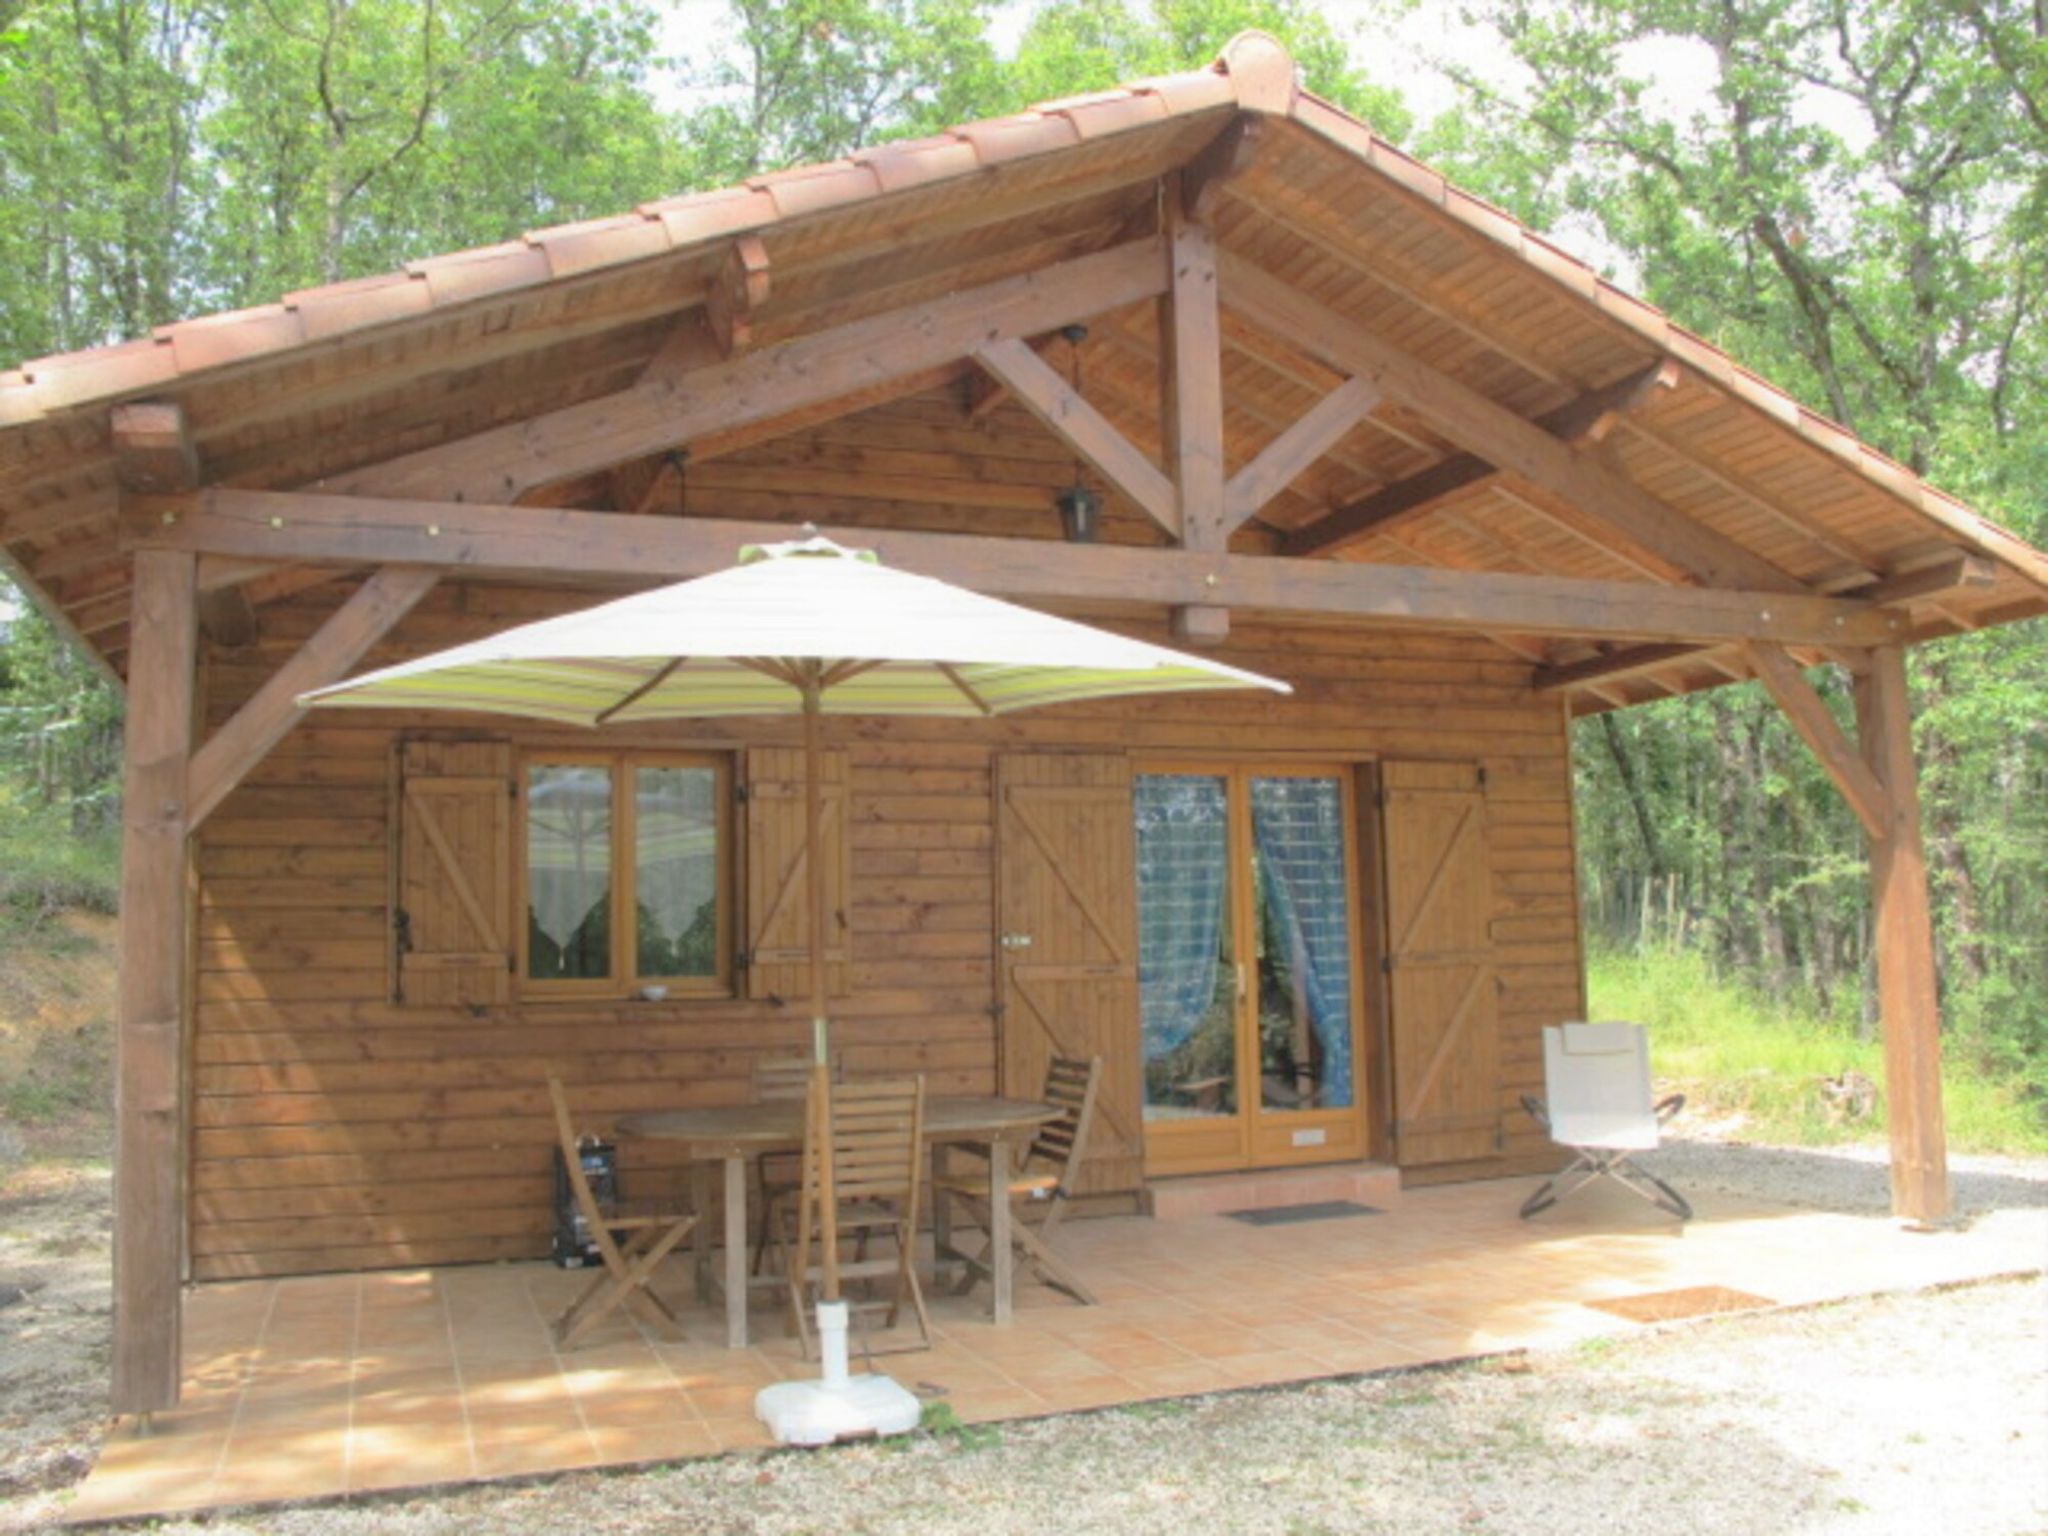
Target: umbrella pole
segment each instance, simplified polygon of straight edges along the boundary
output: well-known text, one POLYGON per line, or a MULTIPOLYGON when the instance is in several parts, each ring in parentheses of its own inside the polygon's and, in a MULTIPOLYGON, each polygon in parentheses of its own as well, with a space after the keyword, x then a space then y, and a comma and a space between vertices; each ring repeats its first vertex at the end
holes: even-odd
MULTIPOLYGON (((802 713, 805 772, 806 851, 805 863, 810 935, 809 962, 814 1053, 814 1104, 829 1105, 829 1028, 826 1010, 826 883, 821 864, 824 855, 821 777, 822 760, 820 711, 822 688, 819 663, 811 660, 802 667, 802 713)), ((836 1215, 830 1168, 829 1111, 813 1129, 817 1142, 822 1274, 821 1303, 836 1303, 840 1300, 836 1215)))

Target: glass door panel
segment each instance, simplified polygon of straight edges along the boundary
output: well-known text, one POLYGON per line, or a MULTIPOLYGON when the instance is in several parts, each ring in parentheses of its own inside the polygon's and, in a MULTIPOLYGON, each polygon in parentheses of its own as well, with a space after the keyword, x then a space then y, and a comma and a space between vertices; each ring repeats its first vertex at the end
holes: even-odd
POLYGON ((1157 1122, 1235 1117, 1239 1108, 1235 944, 1230 887, 1230 803, 1226 776, 1199 774, 1140 774, 1134 783, 1138 882, 1139 966, 1146 1121, 1157 1122))
POLYGON ((1349 770, 1191 766, 1135 775, 1141 1012, 1147 1168, 1155 1176, 1362 1156, 1366 1141, 1357 1080, 1356 882, 1349 770))
POLYGON ((1353 928, 1346 848, 1343 785, 1333 777, 1253 777, 1250 782, 1254 916, 1257 950, 1257 1034, 1261 1109, 1271 1111, 1348 1109, 1354 1107, 1352 976, 1353 928))

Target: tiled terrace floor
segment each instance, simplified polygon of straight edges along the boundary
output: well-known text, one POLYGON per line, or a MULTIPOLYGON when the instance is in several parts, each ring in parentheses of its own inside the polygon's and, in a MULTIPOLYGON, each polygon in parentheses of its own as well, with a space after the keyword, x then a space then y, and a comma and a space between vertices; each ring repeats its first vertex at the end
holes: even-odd
MULTIPOLYGON (((1685 1229, 1619 1191, 1592 1191, 1526 1224, 1514 1215, 1529 1183, 1512 1181, 1409 1192, 1382 1215, 1257 1228, 1212 1215, 1159 1223, 1135 1217, 1070 1224, 1061 1237, 1103 1299, 1091 1309, 1021 1281, 1016 1323, 998 1330, 984 1317, 985 1296, 934 1299, 937 1348, 882 1361, 900 1381, 947 1401, 964 1420, 1000 1419, 1407 1365, 1636 1329, 1587 1302, 1694 1286, 1724 1286, 1787 1304, 2039 1268, 2048 1257, 2048 1211, 1998 1212, 1964 1233, 1910 1234, 1889 1221, 1789 1210, 1703 1194, 1685 1229)), ((756 1348, 726 1351, 719 1313, 691 1307, 682 1344, 651 1339, 617 1316, 568 1355, 551 1349, 545 1320, 585 1278, 535 1263, 206 1285, 186 1300, 186 1399, 143 1437, 128 1425, 113 1433, 74 1507, 73 1519, 90 1519, 714 1454, 767 1444, 750 1408, 759 1385, 810 1372, 772 1313, 756 1312, 756 1348)), ((680 1300, 688 1269, 672 1262, 664 1290, 680 1300)))

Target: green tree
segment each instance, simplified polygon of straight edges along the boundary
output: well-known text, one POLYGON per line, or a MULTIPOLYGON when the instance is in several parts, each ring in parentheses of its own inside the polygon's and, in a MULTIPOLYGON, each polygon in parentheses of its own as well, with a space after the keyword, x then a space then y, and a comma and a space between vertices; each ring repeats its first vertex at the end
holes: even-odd
MULTIPOLYGON (((2040 322, 2048 275, 2048 33, 2036 8, 1976 0, 1484 0, 1479 11, 1517 67, 1463 79, 1464 104, 1424 136, 1425 153, 1537 225, 1587 228, 1631 282, 1675 316, 1912 467, 2038 538, 2048 529, 2048 339, 2040 322)), ((1658 707, 1580 734, 1581 814, 1590 879, 1614 926, 1643 931, 1639 904, 1617 893, 1667 880, 1725 958, 1783 977, 1793 967, 1824 989, 1868 957, 1858 832, 1767 701, 1752 690, 1658 707), (1729 874, 1750 860, 1769 875, 1741 890, 1729 874), (1716 790, 1751 785, 1763 800, 1716 790)), ((1918 741, 1951 1016, 1984 1051, 2048 1064, 2048 949, 2029 910, 2047 888, 2048 646, 2032 626, 1947 639, 1915 653, 1918 741)))
POLYGON ((731 34, 711 60, 694 71, 694 84, 713 99, 690 115, 685 126, 693 184, 720 185, 783 166, 829 160, 886 138, 929 132, 978 115, 1000 89, 997 59, 987 37, 991 0, 733 0, 731 34))
POLYGON ((1288 46, 1308 87, 1372 123, 1379 132, 1400 140, 1411 130, 1411 118, 1396 89, 1372 81, 1354 60, 1349 39, 1324 8, 1298 0, 1055 0, 1036 12, 1023 35, 1008 77, 1004 107, 1010 109, 1146 76, 1201 67, 1211 61, 1234 35, 1249 28, 1267 31, 1288 46))

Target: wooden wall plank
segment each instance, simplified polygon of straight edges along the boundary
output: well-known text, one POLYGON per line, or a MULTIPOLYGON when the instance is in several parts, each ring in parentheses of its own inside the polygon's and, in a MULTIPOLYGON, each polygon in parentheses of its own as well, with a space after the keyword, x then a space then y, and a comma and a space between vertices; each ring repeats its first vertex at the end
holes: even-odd
MULTIPOLYGON (((743 1101, 755 1055, 804 1049, 810 1032, 802 1010, 763 999, 681 1002, 510 999, 481 1007, 395 1005, 377 949, 384 923, 389 787, 377 773, 397 735, 475 739, 475 722, 353 713, 303 724, 230 795, 198 835, 198 1010, 193 1069, 193 1273, 213 1277, 530 1256, 546 1251, 549 1125, 542 1078, 560 1072, 595 1128, 632 1109, 743 1101), (301 776, 294 763, 355 765, 301 776)), ((932 1092, 996 1092, 994 762, 1006 753, 1214 753, 1220 741, 1273 755, 1361 761, 1388 757, 1485 764, 1486 843, 1495 891, 1489 921, 1499 960, 1500 1095, 1507 1136, 1500 1156, 1450 1167, 1466 1178, 1541 1165, 1548 1145, 1516 1125, 1515 1096, 1542 1088, 1538 1030, 1583 1009, 1573 894, 1566 718, 1556 699, 1528 690, 1529 667, 1472 638, 1271 623, 1252 617, 1237 626, 1222 659, 1289 678, 1299 691, 1277 709, 1233 694, 1139 706, 1073 706, 988 722, 834 721, 850 778, 851 992, 834 1001, 834 1031, 854 1070, 872 1073, 911 1063, 930 1073, 932 1092)), ((448 583, 417 606, 373 660, 392 660, 577 604, 576 593, 448 583)), ((231 711, 349 592, 342 582, 270 608, 254 665, 210 669, 208 713, 231 711)), ((794 744, 794 723, 768 720, 633 728, 615 733, 620 747, 740 751, 794 744)), ((628 1190, 650 1196, 682 1192, 685 1174, 673 1148, 627 1144, 620 1150, 628 1190)), ((586 735, 506 725, 526 745, 588 744, 586 735)), ((1124 626, 1156 636, 1160 620, 1124 626)))

